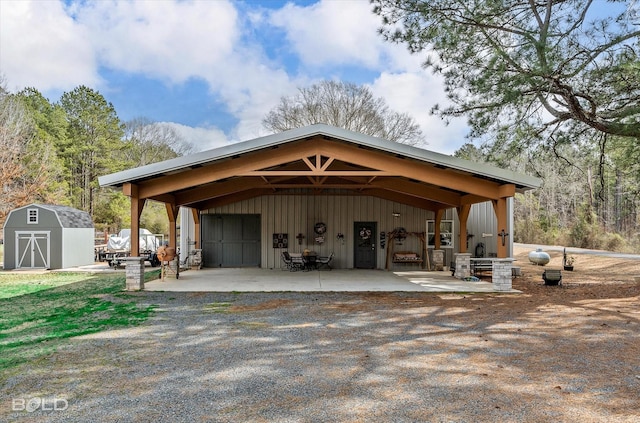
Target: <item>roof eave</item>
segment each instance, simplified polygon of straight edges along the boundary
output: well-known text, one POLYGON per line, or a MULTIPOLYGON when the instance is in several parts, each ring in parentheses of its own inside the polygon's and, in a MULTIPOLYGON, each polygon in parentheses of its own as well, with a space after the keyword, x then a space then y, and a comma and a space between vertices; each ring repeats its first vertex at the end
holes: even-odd
POLYGON ((321 136, 350 142, 363 146, 410 158, 435 165, 439 165, 493 179, 499 180, 505 183, 512 183, 524 191, 540 187, 541 183, 540 179, 481 163, 477 163, 455 157, 402 144, 323 124, 316 124, 254 139, 198 153, 111 174, 99 177, 99 186, 108 186, 119 187, 128 182, 134 182, 162 174, 181 171, 190 168, 196 167, 250 152, 271 148, 294 141, 321 136))

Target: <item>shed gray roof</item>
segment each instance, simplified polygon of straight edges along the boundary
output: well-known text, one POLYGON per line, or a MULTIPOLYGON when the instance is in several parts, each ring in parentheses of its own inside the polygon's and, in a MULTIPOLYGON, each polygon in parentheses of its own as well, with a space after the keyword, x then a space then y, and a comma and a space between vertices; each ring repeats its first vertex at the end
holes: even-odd
POLYGON ((39 204, 29 204, 31 205, 21 207, 14 210, 19 210, 25 208, 42 208, 54 212, 57 216, 62 228, 94 228, 94 223, 89 213, 67 206, 39 204))
POLYGON ((431 151, 406 145, 324 124, 316 124, 226 146, 115 173, 99 177, 100 186, 120 186, 128 182, 134 183, 165 174, 175 173, 191 168, 198 167, 219 160, 267 148, 278 145, 318 136, 322 136, 348 142, 429 163, 471 173, 480 176, 508 183, 513 183, 520 191, 539 187, 541 183, 540 179, 482 163, 478 163, 431 151))
POLYGON ((41 207, 55 212, 60 220, 62 227, 69 228, 93 228, 94 224, 90 214, 86 212, 71 207, 55 205, 42 205, 41 207))

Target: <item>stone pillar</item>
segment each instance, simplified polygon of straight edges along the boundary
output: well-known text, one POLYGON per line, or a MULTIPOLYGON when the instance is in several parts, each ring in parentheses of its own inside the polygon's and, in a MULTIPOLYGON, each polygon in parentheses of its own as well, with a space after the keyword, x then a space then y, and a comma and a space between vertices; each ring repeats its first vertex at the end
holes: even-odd
POLYGON ((497 291, 510 291, 512 288, 512 263, 513 259, 498 259, 493 260, 492 276, 492 280, 493 288, 497 291))
POLYGON ((126 277, 126 290, 131 291, 144 290, 144 269, 145 271, 144 257, 128 257, 123 259, 126 265, 125 269, 126 277))
POLYGON ((471 254, 469 253, 454 253, 455 259, 455 272, 454 276, 459 279, 463 279, 467 277, 471 276, 470 260, 471 254))
POLYGON ((440 271, 444 270, 444 251, 442 250, 433 250, 432 255, 432 259, 435 271, 440 271))

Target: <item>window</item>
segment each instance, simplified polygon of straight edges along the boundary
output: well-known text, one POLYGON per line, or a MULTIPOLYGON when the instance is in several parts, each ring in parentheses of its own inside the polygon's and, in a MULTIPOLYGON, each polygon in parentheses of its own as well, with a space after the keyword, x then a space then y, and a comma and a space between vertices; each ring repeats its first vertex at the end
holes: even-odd
POLYGON ((27 212, 27 224, 38 224, 38 214, 39 210, 37 209, 28 209, 27 212))
MULTIPOLYGON (((453 248, 454 244, 453 240, 454 224, 453 220, 442 220, 440 224, 440 248, 453 248)), ((427 220, 427 243, 430 248, 435 246, 435 220, 427 220)))

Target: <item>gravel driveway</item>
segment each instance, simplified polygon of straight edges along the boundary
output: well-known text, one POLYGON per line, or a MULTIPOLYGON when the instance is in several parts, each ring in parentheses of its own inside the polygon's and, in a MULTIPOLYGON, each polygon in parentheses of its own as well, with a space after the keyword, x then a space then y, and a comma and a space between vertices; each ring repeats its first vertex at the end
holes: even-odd
POLYGON ((607 299, 589 294, 588 287, 544 289, 534 295, 471 295, 404 293, 320 293, 135 293, 141 303, 158 304, 157 313, 141 326, 71 339, 66 347, 7 376, 0 390, 0 421, 33 422, 473 422, 639 422, 640 397, 639 304, 640 287, 629 284, 612 287, 607 299), (51 401, 57 398, 60 410, 11 413, 12 399, 36 397, 51 401))

